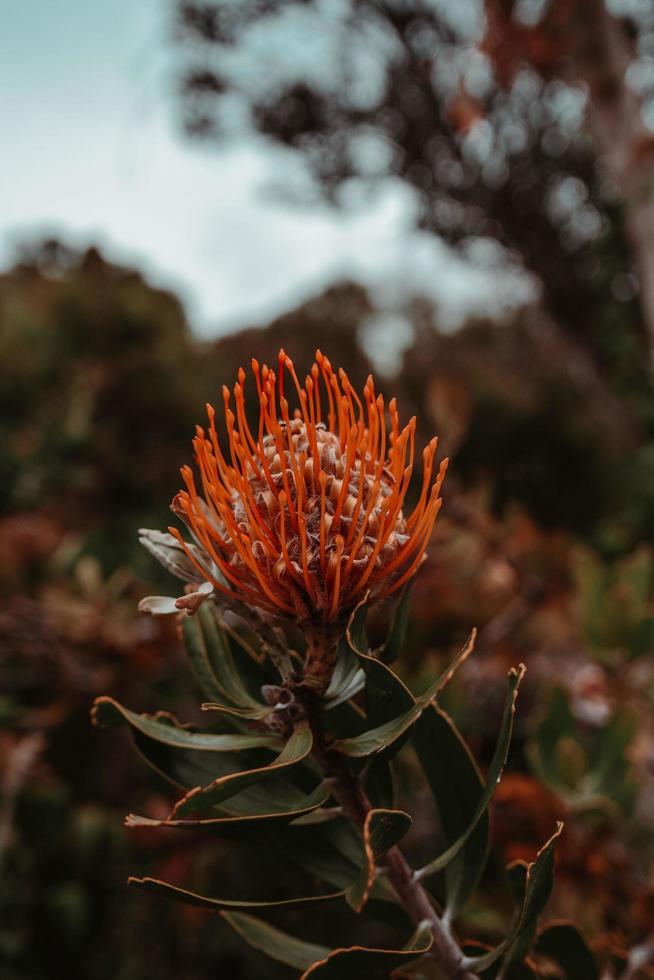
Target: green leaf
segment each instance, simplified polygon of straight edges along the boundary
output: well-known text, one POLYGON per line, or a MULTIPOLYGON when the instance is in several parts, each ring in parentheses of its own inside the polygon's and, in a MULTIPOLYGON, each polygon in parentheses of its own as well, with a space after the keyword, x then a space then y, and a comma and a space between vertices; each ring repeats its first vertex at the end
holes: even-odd
POLYGON ((546 926, 539 934, 535 942, 534 951, 555 961, 564 971, 564 980, 598 980, 599 972, 595 958, 580 931, 572 923, 559 922, 546 926))
POLYGON ((412 707, 414 700, 409 690, 391 669, 370 654, 368 641, 365 632, 365 618, 367 610, 367 597, 365 597, 354 610, 348 622, 346 633, 347 642, 357 658, 366 676, 366 705, 368 718, 374 725, 384 723, 412 707))
POLYGON ((387 748, 400 738, 418 719, 426 708, 430 705, 449 681, 460 664, 465 661, 474 647, 476 631, 473 631, 470 637, 455 659, 425 693, 417 698, 409 709, 400 715, 357 736, 335 741, 332 748, 350 757, 366 757, 377 753, 387 748))
POLYGON ((404 643, 408 626, 411 591, 414 579, 410 579, 401 591, 399 600, 395 607, 391 624, 386 640, 379 652, 379 658, 386 664, 392 663, 400 654, 404 643))
POLYGON ((358 877, 362 862, 360 842, 353 828, 344 818, 340 817, 326 824, 306 826, 286 826, 275 828, 273 843, 286 859, 329 886, 338 889, 348 889, 358 877))
POLYGON ((625 753, 634 735, 634 724, 632 719, 622 713, 615 713, 599 733, 589 759, 589 775, 590 791, 603 792, 610 796, 617 795, 628 773, 628 763, 625 753))
MULTIPOLYGON (((346 638, 366 675, 366 683, 365 690, 367 719, 376 727, 383 726, 412 711, 416 703, 412 694, 396 674, 384 662, 369 654, 369 646, 365 632, 365 618, 367 610, 367 595, 358 605, 350 616, 346 630, 346 638)), ((433 686, 439 691, 444 688, 458 668, 467 658, 473 649, 477 630, 473 630, 468 640, 454 660, 437 680, 433 686)), ((398 739, 390 742, 390 748, 384 750, 384 758, 390 758, 403 744, 402 735, 408 730, 406 726, 398 739)))
POLYGON ((394 809, 395 793, 395 779, 391 763, 382 757, 376 757, 367 764, 364 781, 365 790, 375 808, 394 809))
POLYGON ((381 809, 372 809, 366 816, 362 833, 363 859, 361 871, 357 880, 347 892, 347 901, 356 912, 361 912, 369 897, 377 874, 377 860, 401 839, 411 827, 412 819, 409 814, 401 810, 381 809))
POLYGON ((182 628, 185 648, 188 655, 194 677, 207 698, 213 701, 222 701, 227 697, 219 683, 205 643, 202 627, 197 614, 193 616, 184 616, 182 623, 182 628))
POLYGON ((346 629, 346 638, 349 645, 356 655, 362 654, 368 655, 369 651, 369 645, 365 629, 365 621, 367 613, 367 604, 370 593, 366 593, 362 600, 356 606, 349 618, 346 629))
POLYGON ((328 948, 300 940, 249 914, 233 912, 221 912, 221 917, 251 946, 267 955, 272 959, 299 970, 305 970, 315 961, 328 955, 330 951, 328 948))
POLYGON ((474 649, 478 630, 474 627, 469 636, 455 657, 441 674, 435 683, 440 691, 444 689, 457 671, 466 661, 474 649))
POLYGON ((253 705, 249 707, 235 707, 223 704, 219 702, 205 702, 201 705, 202 711, 207 711, 221 713, 235 718, 252 721, 257 720, 262 720, 275 712, 275 705, 253 705))
MULTIPOLYGON (((212 603, 204 603, 195 616, 185 617, 183 621, 184 637, 192 664, 205 680, 210 676, 212 680, 211 687, 221 695, 215 698, 216 702, 243 708, 254 708, 261 707, 261 701, 251 695, 244 683, 237 665, 227 636, 219 621, 217 613, 212 603)), ((250 668, 255 665, 255 660, 240 648, 241 658, 246 657, 250 668)), ((266 683, 266 675, 261 671, 261 684, 266 683)))
POLYGON ((443 852, 417 873, 419 879, 443 870, 462 850, 487 810, 500 779, 507 759, 510 745, 518 689, 526 668, 521 664, 519 670, 511 669, 508 676, 508 692, 505 704, 501 726, 493 757, 488 770, 485 787, 479 799, 474 813, 465 831, 443 852))
POLYGON ((554 846, 564 826, 558 822, 556 831, 538 853, 534 862, 528 865, 524 874, 524 865, 520 862, 515 866, 512 884, 524 887, 523 899, 515 924, 508 937, 496 948, 483 956, 469 959, 466 963, 472 972, 482 973, 506 954, 503 972, 521 963, 531 945, 539 917, 546 905, 552 890, 554 878, 554 846))
POLYGON ((539 917, 546 905, 551 893, 554 881, 554 846, 563 828, 563 824, 559 823, 555 832, 539 852, 534 862, 528 866, 525 883, 525 896, 518 925, 510 944, 506 965, 512 965, 521 961, 529 950, 537 927, 539 917))
POLYGON ((430 703, 434 700, 437 692, 430 688, 423 696, 418 699, 408 711, 396 718, 356 736, 334 741, 331 748, 347 756, 358 758, 364 758, 378 753, 392 745, 411 727, 430 703))
MULTIPOLYGON (((369 654, 369 647, 365 633, 366 597, 351 614, 346 631, 346 638, 366 676, 365 693, 365 706, 368 723, 374 726, 382 725, 412 708, 415 702, 410 691, 388 666, 369 654)), ((399 740, 393 747, 383 755, 388 758, 403 744, 399 740)))
POLYGON ((301 722, 292 733, 282 751, 270 764, 247 769, 219 777, 208 785, 196 787, 174 806, 173 813, 174 817, 197 810, 202 810, 219 804, 250 786, 269 780, 297 766, 309 756, 314 741, 307 722, 301 722))
POLYGON ((399 967, 427 953, 431 947, 432 940, 431 931, 424 927, 417 935, 413 947, 403 949, 373 949, 357 946, 330 950, 298 939, 251 915, 239 912, 221 912, 222 918, 250 945, 277 961, 303 971, 300 980, 313 977, 323 980, 362 980, 387 976, 399 967))
POLYGON ((354 696, 363 686, 365 677, 356 657, 344 638, 340 643, 335 667, 327 690, 324 697, 324 710, 331 710, 354 696))
MULTIPOLYGON (((413 744, 432 792, 440 818, 443 838, 447 848, 452 847, 467 830, 473 821, 484 791, 484 785, 473 757, 453 722, 442 709, 432 705, 422 715, 413 729, 413 744)), ((489 843, 488 817, 485 810, 456 856, 449 861, 445 870, 448 918, 454 918, 476 887, 486 862, 489 843)))
MULTIPOLYGON (((321 784, 313 792, 298 800, 293 805, 271 812, 258 812, 240 816, 225 816, 200 819, 159 820, 133 814, 126 816, 125 824, 129 827, 160 827, 182 829, 198 829, 208 831, 219 836, 228 838, 250 833, 257 834, 276 825, 287 824, 297 819, 314 814, 326 803, 330 795, 329 788, 321 784)), ((250 789, 241 796, 251 798, 255 791, 250 789)))
MULTIPOLYGON (((136 750, 154 770, 178 788, 190 790, 199 785, 206 785, 217 778, 262 764, 264 760, 261 751, 226 751, 222 740, 218 745, 223 747, 210 749, 198 738, 190 740, 189 736, 202 733, 191 733, 159 717, 151 718, 130 712, 108 698, 101 698, 96 701, 92 714, 94 722, 101 726, 128 723, 136 750)), ((271 809, 269 802, 264 808, 264 812, 271 809)))
POLYGON ((325 713, 324 718, 325 729, 335 738, 342 738, 360 734, 367 728, 367 721, 364 711, 353 700, 342 703, 325 713))
MULTIPOLYGON (((288 826, 276 826, 270 837, 270 844, 278 850, 284 858, 318 879, 331 889, 349 889, 360 876, 363 859, 360 839, 348 821, 341 817, 337 817, 329 822, 310 826, 292 824, 288 826)), ((409 928, 411 924, 403 910, 397 903, 396 896, 384 878, 375 880, 367 906, 367 911, 371 916, 396 927, 399 922, 409 928)))
POLYGON ((100 727, 112 727, 126 723, 143 734, 167 745, 196 751, 219 752, 233 752, 256 748, 279 749, 282 744, 281 737, 267 733, 242 734, 238 733, 217 734, 192 731, 181 725, 171 716, 151 716, 134 713, 110 697, 100 697, 95 700, 92 715, 93 722, 100 727))
MULTIPOLYGON (((110 699, 100 698, 96 704, 93 715, 96 724, 129 723, 133 743, 140 755, 157 773, 175 786, 186 791, 212 782, 218 777, 236 773, 262 764, 262 750, 237 752, 218 749, 199 748, 196 738, 186 747, 170 742, 177 738, 200 734, 177 728, 170 721, 138 715, 123 709, 110 699), (174 734, 180 731, 186 734, 181 736, 174 734)), ((225 814, 235 816, 251 816, 284 813, 295 808, 301 811, 307 801, 306 792, 280 776, 264 786, 251 786, 225 802, 220 809, 225 814)))
POLYGON ((162 881, 148 877, 142 878, 128 877, 128 883, 143 890, 192 906, 211 909, 223 908, 240 909, 275 908, 291 907, 341 898, 345 895, 343 891, 314 896, 308 896, 274 901, 258 900, 249 901, 225 899, 203 896, 162 881))
MULTIPOLYGON (((275 829, 273 843, 288 859, 310 874, 318 878, 331 887, 347 889, 359 878, 364 861, 360 837, 349 822, 338 814, 331 821, 309 826, 292 824, 275 829)), ((372 891, 375 898, 395 900, 394 895, 385 880, 381 878, 376 881, 372 891)))
POLYGON ((529 863, 520 859, 514 861, 509 865, 505 869, 507 877, 515 902, 521 907, 524 901, 527 884, 527 877, 529 869, 529 863))
POLYGON ((575 741, 578 733, 577 724, 569 706, 566 694, 561 688, 557 688, 552 692, 546 714, 538 728, 532 760, 537 773, 545 783, 553 787, 565 790, 569 789, 562 777, 556 748, 564 737, 575 741))
POLYGON ((392 974, 399 968, 429 952, 433 941, 430 929, 426 927, 417 934, 413 947, 401 949, 376 949, 357 946, 335 949, 325 957, 313 963, 302 975, 301 980, 307 980, 311 977, 317 980, 362 980, 362 978, 376 978, 387 977, 392 974))

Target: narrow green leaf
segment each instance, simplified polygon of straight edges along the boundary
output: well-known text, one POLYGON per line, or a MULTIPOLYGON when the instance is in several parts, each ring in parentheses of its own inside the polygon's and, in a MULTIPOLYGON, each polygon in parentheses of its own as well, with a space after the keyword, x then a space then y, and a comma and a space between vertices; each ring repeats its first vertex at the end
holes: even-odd
MULTIPOLYGON (((396 674, 383 662, 370 654, 368 641, 365 632, 365 622, 367 595, 353 611, 346 629, 346 638, 366 675, 366 712, 369 722, 376 727, 385 725, 413 710, 416 702, 412 694, 396 674)), ((433 686, 439 691, 443 689, 456 671, 465 661, 474 647, 476 633, 474 629, 468 640, 454 660, 441 675, 433 686)), ((382 749, 385 758, 390 758, 403 744, 405 734, 410 726, 410 722, 395 740, 391 740, 389 747, 382 749)))
MULTIPOLYGON (((262 750, 226 751, 222 736, 217 748, 210 749, 201 739, 187 737, 202 733, 193 733, 159 717, 149 718, 118 708, 117 704, 109 699, 98 699, 93 714, 95 723, 101 725, 127 723, 137 751, 152 769, 176 787, 185 791, 213 782, 216 778, 263 765, 267 757, 262 750)), ((274 792, 266 795, 253 789, 230 801, 228 809, 238 813, 271 812, 279 808, 287 809, 306 794, 289 783, 282 785, 275 783, 274 792)))
POLYGON ((235 707, 217 702, 206 702, 201 705, 202 711, 207 711, 220 713, 240 719, 252 721, 257 720, 262 720, 275 712, 275 705, 254 705, 247 707, 235 707))
POLYGON ((379 756, 368 761, 364 779, 364 785, 366 792, 375 808, 394 809, 395 801, 395 780, 391 762, 379 756))
POLYGON ((386 664, 392 663, 400 654, 404 643, 408 626, 411 591, 414 579, 410 579, 401 591, 399 600, 396 604, 388 635, 384 644, 379 652, 379 658, 386 664))
MULTIPOLYGON (((484 785, 473 757, 453 722, 443 710, 433 705, 424 711, 413 730, 413 744, 432 792, 440 818, 442 833, 447 848, 452 847, 471 825, 484 791, 484 785)), ((485 810, 455 857, 449 861, 445 870, 448 917, 453 919, 476 887, 486 862, 489 843, 488 817, 485 810)))
POLYGON ((217 734, 191 731, 171 718, 167 720, 130 711, 112 698, 100 697, 95 700, 92 715, 93 722, 100 727, 110 727, 126 723, 150 738, 174 747, 197 751, 232 752, 258 748, 279 749, 282 744, 281 737, 267 733, 242 734, 238 733, 217 734))
POLYGON ((351 648, 357 655, 361 653, 365 655, 369 654, 369 646, 365 628, 365 621, 367 613, 367 605, 369 594, 367 593, 357 605, 348 619, 346 631, 346 639, 351 648))
POLYGON ((435 697, 430 690, 422 698, 418 699, 410 709, 402 715, 374 728, 353 737, 337 740, 332 744, 333 749, 345 755, 356 758, 364 758, 378 753, 392 745, 414 724, 422 712, 435 697))
POLYGON ((323 958, 313 963, 302 975, 301 980, 307 980, 311 977, 317 980, 361 980, 365 977, 374 978, 387 977, 400 967, 426 954, 430 949, 433 941, 430 930, 425 929, 418 938, 418 942, 413 948, 395 949, 375 949, 358 946, 336 949, 323 958))
POLYGON ((502 774, 509 752, 516 701, 519 685, 526 670, 522 664, 518 670, 513 669, 509 672, 508 691, 501 726, 493 757, 488 770, 485 787, 479 799, 474 813, 465 831, 445 850, 417 873, 417 878, 424 878, 445 868, 461 851, 487 810, 502 774))
POLYGON ((327 956, 330 952, 328 948, 300 940, 249 914, 236 912, 221 912, 221 916, 249 945, 266 954, 272 959, 299 970, 305 970, 317 959, 327 956))
POLYGON ((563 823, 558 823, 555 832, 538 853, 534 862, 528 865, 524 875, 522 862, 516 866, 517 874, 512 881, 514 885, 524 884, 524 895, 516 922, 508 937, 496 948, 483 956, 469 959, 467 965, 471 971, 480 974, 484 972, 506 954, 502 972, 520 963, 530 948, 536 928, 538 919, 549 899, 554 882, 554 846, 563 829, 563 823))
POLYGON ((264 900, 236 900, 208 897, 178 887, 157 879, 128 877, 128 884, 149 892, 189 905, 216 910, 217 908, 238 909, 278 908, 291 907, 341 898, 345 895, 343 891, 313 896, 308 896, 289 899, 268 901, 264 900))
POLYGON ((443 690, 448 684, 458 670, 466 661, 470 655, 474 650, 478 630, 474 627, 469 636, 457 654, 441 674, 435 683, 438 687, 438 691, 443 690))
POLYGON ((204 639, 202 627, 196 616, 184 616, 182 623, 182 628, 185 648, 191 665, 192 671, 199 686, 209 700, 213 701, 223 701, 226 697, 225 693, 219 683, 212 664, 210 660, 204 639))
MULTIPOLYGON (((218 778, 260 766, 265 762, 264 750, 226 751, 222 748, 207 749, 206 744, 199 748, 197 738, 192 738, 192 743, 185 746, 175 743, 176 739, 202 734, 180 729, 169 721, 138 715, 123 709, 119 711, 116 703, 109 699, 98 699, 94 713, 95 724, 128 723, 133 742, 138 752, 151 768, 176 787, 186 791, 209 784, 218 778)), ((307 788, 302 789, 279 775, 276 779, 261 786, 255 785, 245 789, 222 804, 220 808, 223 815, 245 817, 283 813, 297 808, 301 813, 307 801, 307 788)))
POLYGON ((228 704, 243 708, 260 706, 261 702, 250 694, 243 681, 234 659, 228 638, 220 623, 214 606, 210 603, 204 603, 194 617, 184 617, 184 634, 186 642, 196 650, 191 659, 197 663, 204 658, 214 679, 214 686, 223 694, 223 698, 217 698, 218 703, 226 699, 228 704))
POLYGON ((573 924, 564 922, 557 922, 547 926, 539 934, 535 942, 534 951, 555 961, 564 971, 564 980, 598 980, 599 974, 597 963, 582 934, 573 924))
POLYGON ((383 724, 411 709, 414 704, 414 699, 410 691, 388 666, 369 654, 369 647, 365 632, 366 597, 351 614, 346 631, 347 640, 366 676, 365 695, 367 721, 374 726, 383 724))
POLYGON ((372 809, 366 816, 362 834, 363 856, 361 871, 357 880, 347 892, 347 901, 356 912, 361 912, 369 897, 377 874, 377 860, 401 839, 411 827, 412 819, 406 811, 385 809, 372 809))
POLYGON ((342 816, 342 809, 338 806, 321 807, 305 814, 292 821, 293 827, 302 827, 318 825, 338 819, 342 816))
POLYGON ((358 877, 362 862, 360 841, 348 821, 341 817, 327 823, 308 826, 283 826, 275 829, 272 841, 276 849, 280 851, 283 857, 330 887, 336 889, 348 889, 358 877))
POLYGON ((276 825, 285 824, 319 812, 330 796, 329 788, 321 784, 314 791, 287 808, 269 812, 250 813, 246 815, 213 817, 201 819, 159 820, 133 814, 126 816, 125 824, 129 827, 158 827, 182 829, 200 829, 227 838, 249 834, 257 834, 276 825))
POLYGON ((423 695, 416 698, 412 706, 400 715, 357 736, 335 741, 332 748, 350 757, 366 757, 386 749, 401 737, 418 719, 426 708, 432 703, 439 693, 449 681, 460 664, 465 661, 474 647, 476 631, 473 631, 469 639, 455 659, 423 695))
POLYGON ((529 866, 528 862, 520 859, 514 861, 505 868, 506 875, 516 904, 522 907, 526 891, 529 866))
POLYGON ((555 832, 539 852, 535 860, 528 868, 527 875, 525 900, 520 931, 536 926, 537 920, 544 908, 550 896, 554 881, 554 846, 563 829, 563 823, 558 823, 555 832))
POLYGON ((365 713, 354 701, 348 701, 342 703, 325 713, 324 718, 325 728, 335 738, 349 737, 360 734, 364 731, 368 724, 365 713))
POLYGON ((212 807, 226 800, 252 785, 266 781, 279 775, 300 764, 311 752, 313 741, 310 729, 306 722, 302 722, 296 728, 289 738, 281 753, 270 764, 247 769, 219 777, 208 785, 195 787, 175 805, 172 816, 176 817, 183 814, 212 807))
MULTIPOLYGON (((360 839, 348 821, 340 816, 328 822, 311 826, 278 826, 269 838, 271 845, 281 852, 284 858, 318 879, 331 889, 347 889, 355 882, 360 873, 363 859, 360 839)), ((401 907, 397 905, 396 897, 384 877, 375 881, 367 907, 367 912, 372 916, 388 924, 396 926, 400 923, 409 927, 410 923, 401 907)))
POLYGON ((205 785, 221 775, 240 771, 250 765, 256 764, 252 753, 215 752, 199 751, 192 749, 182 749, 154 739, 133 727, 130 735, 139 754, 157 773, 182 790, 189 790, 198 785, 205 785))
POLYGON ((330 710, 353 697, 363 686, 365 678, 355 655, 347 642, 343 639, 339 645, 337 661, 324 700, 325 710, 330 710))
MULTIPOLYGON (((268 838, 270 845, 280 852, 284 859, 291 862, 332 889, 346 889, 351 887, 360 875, 363 861, 361 839, 355 832, 351 824, 342 817, 337 816, 328 822, 309 826, 292 824, 288 826, 277 826, 268 838)), ((412 925, 403 909, 397 903, 397 898, 385 878, 378 878, 374 884, 365 910, 370 916, 394 927, 400 923, 408 929, 412 925)))

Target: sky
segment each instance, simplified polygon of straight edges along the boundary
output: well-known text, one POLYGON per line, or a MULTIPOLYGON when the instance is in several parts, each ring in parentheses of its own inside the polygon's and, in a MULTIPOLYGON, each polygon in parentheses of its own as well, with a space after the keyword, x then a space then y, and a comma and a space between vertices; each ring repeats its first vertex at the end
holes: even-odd
POLYGON ((392 325, 394 312, 414 293, 433 297, 452 326, 467 313, 496 308, 526 296, 526 285, 493 274, 492 257, 480 249, 480 262, 473 267, 432 237, 413 232, 414 202, 408 189, 390 181, 375 198, 353 212, 339 213, 325 206, 299 210, 271 199, 265 185, 289 164, 284 155, 251 138, 225 150, 188 141, 181 132, 175 98, 175 50, 169 40, 171 0, 58 0, 0 0, 0 269, 10 265, 17 245, 51 234, 74 246, 99 245, 109 259, 139 268, 154 285, 175 289, 185 304, 192 327, 204 337, 267 321, 342 278, 352 278, 368 286, 392 325))

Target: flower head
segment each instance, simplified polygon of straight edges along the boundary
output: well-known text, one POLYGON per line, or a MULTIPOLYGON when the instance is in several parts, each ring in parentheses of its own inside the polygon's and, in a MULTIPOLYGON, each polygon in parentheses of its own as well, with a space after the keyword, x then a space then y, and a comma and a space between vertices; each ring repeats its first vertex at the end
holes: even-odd
MULTIPOLYGON (((188 543, 176 527, 168 533, 142 531, 145 545, 174 572, 188 581, 211 582, 215 595, 234 605, 253 607, 278 618, 331 622, 347 615, 367 592, 372 602, 389 596, 410 579, 422 561, 441 502, 439 495, 448 460, 443 461, 432 483, 437 440, 433 438, 423 452, 423 481, 418 499, 410 515, 403 510, 415 462, 415 417, 401 429, 395 398, 386 406, 369 375, 360 398, 342 369, 336 372, 320 351, 302 386, 290 358, 281 350, 277 372, 252 360, 252 369, 259 405, 258 427, 251 429, 246 416, 245 373, 241 368, 233 392, 223 387, 226 439, 221 447, 214 408, 208 404, 208 428, 197 427, 193 444, 200 482, 188 465, 180 470, 186 487, 175 496, 171 508, 189 528, 194 541, 188 543), (297 405, 292 411, 288 398, 293 397, 297 405)), ((175 601, 176 607, 192 612, 208 593, 207 587, 175 601)))

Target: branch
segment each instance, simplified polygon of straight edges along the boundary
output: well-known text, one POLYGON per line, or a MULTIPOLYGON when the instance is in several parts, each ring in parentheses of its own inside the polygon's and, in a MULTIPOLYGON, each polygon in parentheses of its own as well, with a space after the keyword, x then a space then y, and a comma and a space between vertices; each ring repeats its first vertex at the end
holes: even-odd
MULTIPOLYGON (((415 877, 414 871, 409 865, 399 847, 395 844, 383 857, 383 867, 401 905, 416 926, 428 920, 431 928, 433 943, 429 954, 452 980, 479 980, 476 976, 467 969, 464 954, 435 910, 428 893, 415 877)), ((329 748, 322 723, 321 710, 317 705, 305 702, 305 709, 314 740, 313 754, 326 777, 330 780, 333 794, 341 806, 344 814, 357 830, 361 831, 372 805, 363 788, 359 777, 351 771, 346 761, 340 754, 329 748)))

